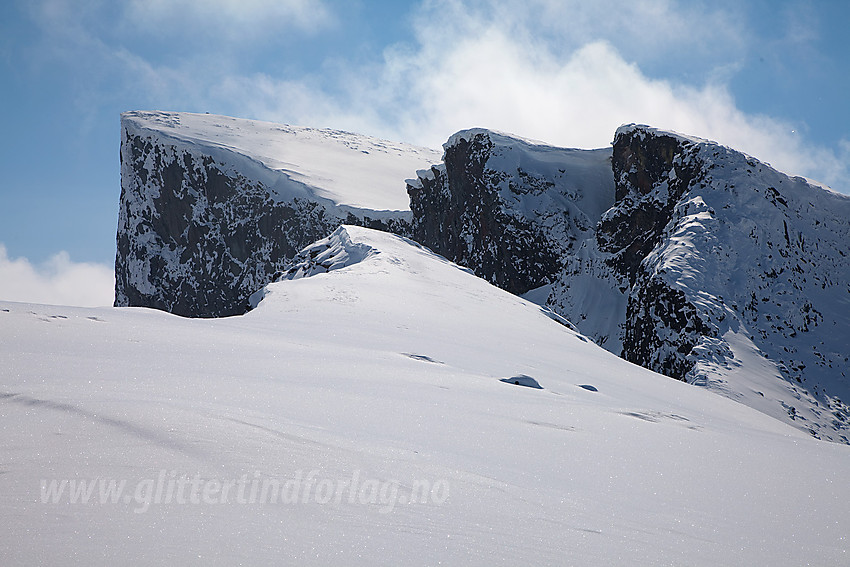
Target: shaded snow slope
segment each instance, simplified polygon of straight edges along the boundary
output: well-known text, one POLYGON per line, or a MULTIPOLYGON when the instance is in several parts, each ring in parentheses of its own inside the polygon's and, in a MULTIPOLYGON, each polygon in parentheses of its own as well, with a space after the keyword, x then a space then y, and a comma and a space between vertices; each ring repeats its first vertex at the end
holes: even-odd
POLYGON ((10 564, 71 564, 256 565, 273 563, 369 565, 497 564, 590 565, 844 564, 847 559, 849 447, 819 441, 745 406, 625 362, 542 313, 540 308, 494 287, 403 238, 348 225, 315 249, 340 268, 270 284, 256 309, 243 316, 212 320, 186 319, 147 309, 90 309, 0 303, 0 409, 3 419, 0 507, 8 521, 0 538, 0 555, 10 564), (109 503, 41 503, 41 479, 126 479, 129 489, 152 486, 159 478, 213 483, 232 479, 302 481, 298 501, 267 504, 231 501, 140 504, 135 498, 109 503), (323 494, 344 482, 386 488, 384 500, 335 498, 323 494), (407 503, 424 480, 441 489, 426 499, 407 503), (542 389, 514 385, 523 376, 534 380, 542 389))

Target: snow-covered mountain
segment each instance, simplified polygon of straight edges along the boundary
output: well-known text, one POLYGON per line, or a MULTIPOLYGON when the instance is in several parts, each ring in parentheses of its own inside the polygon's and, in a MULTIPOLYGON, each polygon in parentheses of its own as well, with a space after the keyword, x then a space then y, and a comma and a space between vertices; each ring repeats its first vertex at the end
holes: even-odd
POLYGON ((208 317, 245 313, 248 297, 268 282, 303 246, 325 237, 343 222, 403 233, 408 231, 410 215, 404 180, 415 170, 438 161, 440 155, 432 150, 333 130, 302 128, 222 116, 185 113, 136 111, 121 114, 121 168, 122 189, 117 240, 115 306, 150 306, 185 316, 208 317))
POLYGON ((444 161, 409 181, 414 238, 497 285, 551 307, 608 350, 638 364, 676 378, 704 386, 784 420, 819 437, 847 443, 850 432, 850 368, 850 198, 781 173, 751 157, 708 141, 630 124, 617 131, 612 149, 588 151, 563 149, 484 130, 460 131, 445 144, 444 161))
POLYGON ((776 171, 751 157, 708 141, 633 124, 617 130, 612 148, 593 150, 566 149, 481 129, 460 131, 446 142, 442 159, 430 150, 335 131, 309 129, 208 115, 132 111, 122 116, 122 191, 116 264, 116 306, 148 306, 195 318, 241 314, 251 307, 251 295, 280 275, 330 270, 333 251, 313 247, 296 260, 298 250, 329 235, 342 223, 368 226, 409 237, 504 289, 550 308, 608 351, 659 373, 714 390, 824 439, 850 443, 850 268, 850 198, 776 171))
POLYGON ((0 504, 6 522, 0 538, 3 564, 324 565, 612 565, 846 564, 848 549, 849 447, 821 441, 741 404, 657 374, 618 358, 560 322, 554 313, 497 288, 406 238, 348 225, 306 249, 291 269, 253 298, 257 307, 243 316, 195 320, 144 308, 89 309, 0 302, 0 410, 2 414, 0 504), (85 504, 83 480, 95 488, 85 504))

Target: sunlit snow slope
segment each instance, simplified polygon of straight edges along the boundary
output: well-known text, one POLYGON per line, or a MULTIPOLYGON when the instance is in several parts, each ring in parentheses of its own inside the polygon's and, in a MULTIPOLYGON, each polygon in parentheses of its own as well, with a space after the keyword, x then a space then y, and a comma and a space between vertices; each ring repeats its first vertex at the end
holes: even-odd
POLYGON ((153 111, 132 111, 122 114, 122 123, 136 134, 150 133, 162 138, 169 138, 181 147, 198 149, 207 155, 215 155, 216 149, 227 156, 226 160, 247 177, 261 179, 273 172, 295 183, 278 182, 277 186, 283 198, 306 190, 315 196, 328 199, 337 204, 363 209, 409 211, 408 197, 404 190, 404 180, 415 170, 439 161, 441 152, 408 144, 388 141, 339 130, 301 127, 218 115, 153 111), (257 172, 258 166, 270 171, 264 174, 257 172))
POLYGON ((141 308, 84 309, 0 302, 0 424, 0 510, 4 519, 0 550, 3 564, 322 565, 617 565, 844 565, 848 562, 850 447, 820 441, 746 406, 627 363, 556 321, 541 308, 498 289, 402 238, 362 228, 343 227, 301 259, 308 263, 267 287, 256 309, 243 316, 212 320, 188 319, 141 308), (293 480, 303 474, 316 486, 337 486, 344 479, 398 487, 394 504, 318 498, 315 492, 290 503, 140 503, 132 497, 112 503, 41 503, 41 482, 59 479, 123 479, 135 488, 160 477, 222 483, 232 478, 293 480), (440 487, 440 494, 406 503, 423 480, 440 487), (533 380, 543 389, 513 385, 533 380))

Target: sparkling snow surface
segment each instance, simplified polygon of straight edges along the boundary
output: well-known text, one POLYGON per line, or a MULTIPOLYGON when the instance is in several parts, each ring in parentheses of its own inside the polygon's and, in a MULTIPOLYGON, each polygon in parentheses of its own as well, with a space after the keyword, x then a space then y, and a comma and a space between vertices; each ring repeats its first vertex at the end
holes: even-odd
MULTIPOLYGON (((410 210, 404 181, 413 172, 438 162, 442 155, 440 151, 334 130, 299 127, 216 115, 168 112, 133 111, 122 114, 122 123, 136 131, 152 131, 185 145, 228 151, 245 157, 243 166, 251 169, 245 177, 262 179, 268 176, 257 175, 256 166, 261 165, 313 190, 316 196, 331 199, 335 204, 375 210, 410 210)), ((234 162, 234 156, 229 156, 228 162, 234 162)), ((267 183, 272 186, 281 184, 267 183)))
POLYGON ((850 447, 820 441, 741 404, 629 364, 552 319, 537 306, 497 289, 403 238, 347 226, 327 248, 335 270, 269 285, 259 306, 247 315, 217 320, 191 320, 141 308, 88 309, 0 302, 0 424, 0 508, 4 522, 0 547, 2 564, 323 565, 848 565, 850 447), (296 503, 152 503, 141 513, 139 502, 41 503, 40 482, 53 479, 125 479, 132 488, 162 475, 222 482, 241 477, 287 479, 312 472, 314 487, 356 477, 397 485, 399 502, 393 507, 347 501, 322 503, 309 495, 296 503), (415 483, 425 480, 449 489, 439 499, 405 505, 415 483), (499 381, 522 376, 533 378, 542 390, 499 381), (352 245, 365 254, 347 254, 352 245))

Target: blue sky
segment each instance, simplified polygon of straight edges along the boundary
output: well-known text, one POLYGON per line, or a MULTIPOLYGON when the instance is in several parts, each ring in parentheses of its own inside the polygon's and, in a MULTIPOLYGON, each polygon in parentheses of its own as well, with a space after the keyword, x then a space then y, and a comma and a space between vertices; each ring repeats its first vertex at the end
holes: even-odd
POLYGON ((609 143, 618 124, 635 121, 713 139, 751 154, 787 172, 811 177, 850 194, 850 42, 846 33, 850 3, 842 0, 803 1, 549 0, 413 1, 255 0, 6 0, 0 7, 0 86, 4 131, 0 143, 0 299, 107 304, 119 197, 119 113, 133 108, 207 112, 303 125, 332 127, 437 147, 456 130, 481 125, 565 146, 600 147, 609 143))

